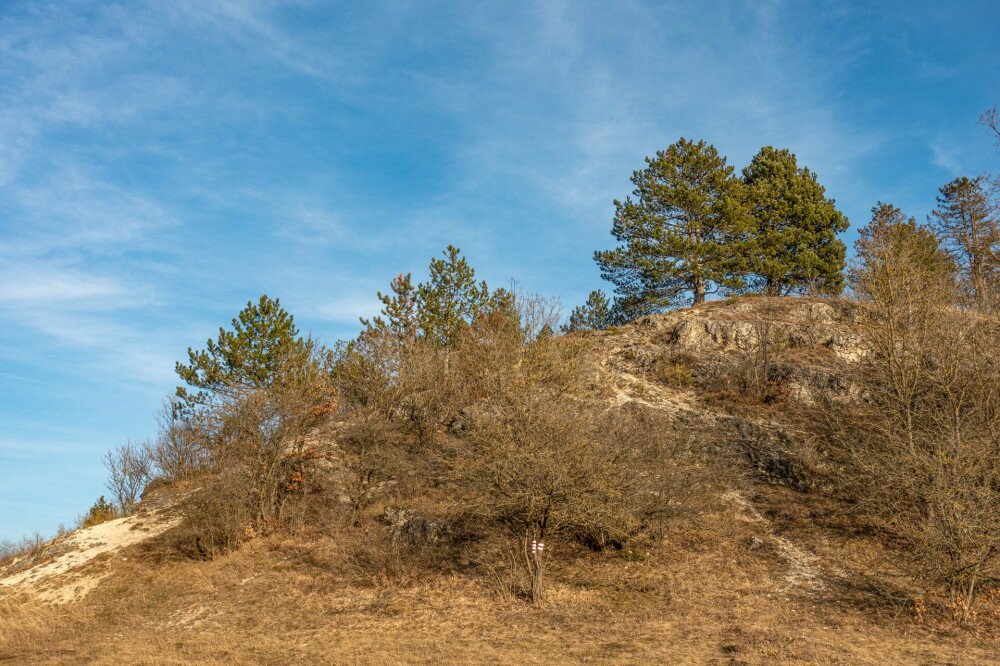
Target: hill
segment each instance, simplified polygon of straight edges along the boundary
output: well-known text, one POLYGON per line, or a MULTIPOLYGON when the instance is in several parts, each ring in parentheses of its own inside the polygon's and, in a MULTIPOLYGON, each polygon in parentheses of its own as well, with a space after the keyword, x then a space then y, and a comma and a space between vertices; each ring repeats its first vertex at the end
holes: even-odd
MULTIPOLYGON (((996 605, 987 599, 974 626, 945 622, 922 607, 921 590, 908 580, 898 545, 864 522, 837 484, 843 452, 825 450, 810 436, 817 400, 858 400, 849 372, 863 355, 855 327, 855 305, 845 301, 752 298, 717 302, 645 318, 612 330, 567 336, 560 344, 576 346, 584 368, 586 405, 592 410, 637 410, 653 413, 670 438, 721 464, 685 477, 698 501, 659 528, 615 547, 590 548, 567 539, 548 540, 545 598, 533 604, 518 596, 502 554, 488 559, 483 546, 441 552, 432 545, 446 532, 438 505, 399 509, 386 502, 363 531, 283 530, 247 539, 233 551, 207 558, 190 549, 182 507, 199 489, 197 481, 152 485, 135 515, 65 534, 36 550, 0 565, 0 659, 18 663, 512 663, 994 663, 1000 644, 996 605), (419 551, 400 550, 399 542, 424 542, 419 551)), ((341 425, 333 414, 309 435, 330 484, 337 477, 341 425)), ((446 427, 459 432, 477 416, 471 406, 446 427)))

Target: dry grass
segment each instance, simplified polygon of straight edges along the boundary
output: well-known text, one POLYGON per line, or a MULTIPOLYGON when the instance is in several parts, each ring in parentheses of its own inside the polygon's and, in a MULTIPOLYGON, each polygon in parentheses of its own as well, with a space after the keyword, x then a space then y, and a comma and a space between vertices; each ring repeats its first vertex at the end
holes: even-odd
POLYGON ((736 507, 703 517, 698 527, 681 523, 658 539, 625 552, 588 553, 557 545, 549 567, 550 587, 544 603, 533 605, 499 595, 488 577, 475 568, 377 580, 356 575, 334 544, 319 561, 298 543, 257 539, 231 554, 209 562, 163 561, 154 543, 132 549, 115 564, 117 570, 85 602, 55 610, 23 599, 5 599, 0 609, 0 659, 20 663, 488 663, 641 663, 990 663, 1000 643, 985 624, 977 633, 952 629, 936 631, 918 623, 904 607, 875 603, 876 595, 845 584, 834 571, 862 565, 877 554, 870 539, 837 529, 837 509, 780 491, 754 498, 762 514, 780 517, 789 528, 782 533, 820 557, 825 585, 819 590, 789 585, 789 564, 761 525, 736 507))
MULTIPOLYGON (((253 539, 211 560, 186 559, 178 550, 182 528, 106 556, 109 573, 85 599, 57 607, 43 606, 30 597, 0 597, 0 660, 17 663, 176 664, 199 663, 662 663, 775 664, 995 663, 1000 647, 1000 603, 990 598, 975 621, 962 626, 946 618, 947 608, 923 608, 894 543, 864 526, 848 503, 822 494, 744 481, 735 473, 711 488, 720 499, 628 542, 622 550, 589 551, 565 535, 546 539, 549 552, 544 600, 531 605, 516 593, 526 582, 504 555, 505 542, 484 530, 452 540, 445 548, 400 545, 383 511, 394 498, 388 494, 361 508, 361 521, 335 492, 300 528, 253 539)), ((730 415, 689 406, 677 412, 678 423, 701 434, 700 444, 714 456, 736 456, 730 415)), ((749 403, 732 407, 745 417, 785 423, 790 433, 797 417, 789 398, 769 405, 749 403)), ((451 489, 434 487, 402 507, 416 515, 436 522, 450 505, 442 499, 451 489)), ((822 367, 830 360, 820 351, 800 346, 778 362, 822 367)), ((776 455, 800 457, 816 452, 792 437, 776 455)), ((158 502, 157 493, 148 493, 145 502, 158 502)), ((723 309, 723 304, 706 304, 705 310, 723 309)), ((789 299, 788 309, 807 302, 789 299)))
POLYGON ((81 606, 57 606, 44 602, 33 594, 0 590, 0 661, 12 661, 18 663, 60 663, 65 661, 75 650, 39 638, 51 635, 54 630, 69 626, 83 626, 89 609, 81 606))
POLYGON ((47 541, 42 535, 36 532, 32 535, 26 535, 17 541, 6 540, 0 540, 0 568, 6 567, 18 560, 29 558, 38 553, 47 541))

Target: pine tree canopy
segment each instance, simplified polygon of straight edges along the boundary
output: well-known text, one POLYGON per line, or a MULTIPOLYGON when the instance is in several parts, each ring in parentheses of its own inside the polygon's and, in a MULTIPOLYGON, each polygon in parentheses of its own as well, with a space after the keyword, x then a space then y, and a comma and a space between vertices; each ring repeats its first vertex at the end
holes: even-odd
POLYGON ((848 220, 835 206, 835 202, 825 197, 825 191, 809 168, 798 167, 795 155, 786 149, 763 147, 742 172, 754 221, 751 249, 756 286, 767 295, 779 295, 807 291, 830 295, 839 294, 843 287, 843 272, 846 248, 836 235, 848 228, 848 220))
POLYGON ((868 225, 860 230, 858 239, 855 243, 855 258, 850 271, 851 283, 858 297, 869 300, 873 297, 871 289, 892 289, 911 282, 918 285, 934 284, 947 285, 953 281, 955 272, 955 261, 941 246, 938 239, 932 230, 918 224, 913 217, 908 217, 896 206, 879 201, 872 209, 872 218, 868 225))
POLYGON ((613 324, 612 304, 602 290, 595 290, 590 293, 587 300, 584 304, 573 309, 569 317, 568 323, 562 327, 564 332, 572 332, 602 330, 613 324))
POLYGON ((707 294, 720 290, 740 288, 748 265, 743 240, 749 230, 751 219, 746 208, 742 182, 733 175, 733 170, 715 148, 703 141, 694 142, 683 138, 646 161, 646 169, 633 173, 634 194, 623 202, 616 200, 612 233, 621 245, 614 249, 594 253, 604 278, 616 284, 616 292, 632 311, 648 313, 664 310, 688 298, 696 304, 704 301, 707 294))
POLYGON ((371 320, 361 318, 361 323, 366 329, 389 333, 401 339, 413 339, 417 335, 419 326, 418 315, 418 301, 416 288, 412 285, 412 276, 408 273, 399 275, 390 281, 390 294, 377 293, 377 297, 383 305, 380 316, 375 317, 371 320))
POLYGON ((985 179, 981 176, 973 179, 965 177, 958 178, 941 187, 937 200, 938 208, 931 213, 931 222, 946 248, 960 265, 965 291, 976 306, 986 310, 1000 306, 1000 213, 984 187, 985 179))
POLYGON ((375 332, 386 333, 400 340, 422 339, 444 347, 453 346, 464 328, 473 322, 476 316, 488 311, 511 309, 515 299, 512 293, 502 288, 491 292, 485 280, 477 283, 474 270, 462 255, 459 248, 448 245, 441 258, 433 258, 429 264, 429 281, 413 286, 411 274, 399 275, 390 282, 390 294, 377 293, 383 307, 379 316, 360 320, 367 333, 375 332))
POLYGON ((279 364, 288 354, 303 351, 307 343, 302 339, 291 315, 281 307, 279 300, 262 295, 257 303, 249 302, 232 322, 232 330, 220 328, 217 340, 208 339, 205 349, 197 351, 188 348, 189 364, 176 363, 177 375, 189 386, 199 390, 194 396, 184 387, 177 387, 176 395, 186 407, 190 408, 215 394, 226 395, 236 388, 250 388, 267 386, 274 380, 279 364))
POLYGON ((489 305, 490 293, 485 281, 477 284, 474 270, 456 247, 449 244, 444 252, 444 258, 433 258, 429 267, 429 281, 417 286, 418 309, 421 328, 426 336, 444 346, 454 345, 463 327, 471 322, 475 315, 489 305))

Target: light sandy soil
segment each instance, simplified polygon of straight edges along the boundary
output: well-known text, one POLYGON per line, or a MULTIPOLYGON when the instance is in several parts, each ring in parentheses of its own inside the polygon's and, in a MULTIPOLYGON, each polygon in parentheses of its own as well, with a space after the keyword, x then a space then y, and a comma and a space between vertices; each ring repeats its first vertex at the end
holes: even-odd
POLYGON ((131 516, 76 530, 55 539, 44 546, 37 554, 11 562, 0 571, 0 588, 7 588, 11 592, 25 591, 34 593, 41 601, 59 604, 81 599, 111 572, 106 561, 117 552, 163 533, 178 524, 179 519, 162 510, 141 512, 131 516))

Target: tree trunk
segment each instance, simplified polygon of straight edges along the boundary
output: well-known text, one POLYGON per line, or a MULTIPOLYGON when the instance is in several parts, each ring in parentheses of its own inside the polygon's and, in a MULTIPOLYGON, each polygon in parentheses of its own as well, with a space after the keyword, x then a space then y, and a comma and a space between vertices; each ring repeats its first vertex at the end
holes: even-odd
POLYGON ((693 290, 694 295, 693 298, 693 305, 697 305, 705 302, 707 289, 703 280, 699 278, 696 278, 694 283, 693 290))
POLYGON ((538 539, 532 539, 527 535, 522 542, 524 556, 526 567, 530 580, 530 600, 534 603, 542 601, 542 588, 545 558, 544 543, 538 539))
POLYGON ((764 295, 767 296, 772 297, 781 295, 782 285, 779 280, 769 276, 766 280, 764 291, 764 295))

